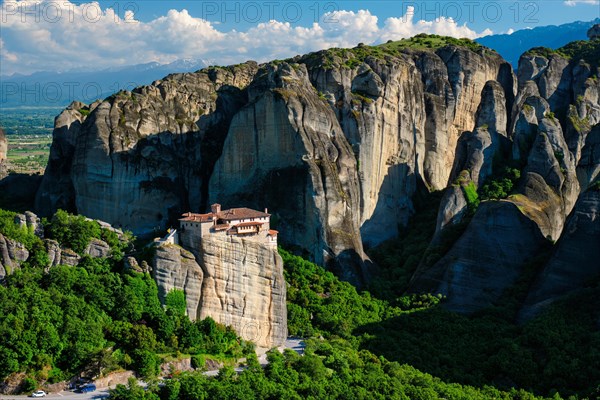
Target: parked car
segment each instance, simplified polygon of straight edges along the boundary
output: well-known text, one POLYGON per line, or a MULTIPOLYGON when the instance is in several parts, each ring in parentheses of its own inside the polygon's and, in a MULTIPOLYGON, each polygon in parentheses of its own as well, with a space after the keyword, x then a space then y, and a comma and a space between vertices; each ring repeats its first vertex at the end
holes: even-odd
POLYGON ((80 393, 87 393, 92 392, 97 390, 96 385, 92 384, 87 384, 79 387, 79 388, 77 391, 80 393))
POLYGON ((31 397, 37 398, 40 397, 45 397, 47 394, 43 390, 39 390, 34 392, 31 394, 31 397))

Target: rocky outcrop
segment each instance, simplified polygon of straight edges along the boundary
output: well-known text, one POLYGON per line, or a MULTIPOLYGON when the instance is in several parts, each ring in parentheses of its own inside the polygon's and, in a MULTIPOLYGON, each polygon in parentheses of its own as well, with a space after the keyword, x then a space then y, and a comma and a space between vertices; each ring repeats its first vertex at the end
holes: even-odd
POLYGON ((210 317, 219 323, 232 326, 242 338, 253 341, 259 346, 268 348, 281 345, 287 336, 286 288, 283 276, 283 262, 277 252, 276 248, 253 241, 230 236, 216 237, 205 237, 193 250, 194 254, 176 245, 162 244, 156 248, 156 255, 153 262, 153 274, 157 282, 160 297, 163 302, 167 293, 174 289, 183 290, 186 296, 187 306, 187 314, 193 319, 210 317))
POLYGON ((209 184, 210 202, 222 202, 224 207, 245 204, 257 208, 261 204, 278 205, 272 209, 280 222, 278 226, 284 241, 301 243, 313 253, 317 262, 323 264, 335 257, 347 267, 340 269, 345 279, 360 283, 366 274, 363 261, 366 257, 363 251, 358 222, 359 208, 359 190, 355 160, 350 147, 330 107, 320 98, 311 86, 304 65, 297 68, 284 64, 262 68, 248 90, 249 104, 241 109, 232 120, 221 158, 217 162, 209 184))
POLYGON ((203 293, 202 288, 204 273, 202 269, 197 263, 193 254, 179 246, 167 244, 156 247, 156 254, 153 260, 153 274, 158 286, 159 297, 164 304, 166 296, 169 292, 175 289, 184 291, 186 298, 187 310, 187 314, 192 320, 197 319, 203 293))
POLYGON ((537 225, 523 214, 515 204, 507 201, 482 203, 465 232, 457 241, 450 251, 441 260, 430 267, 420 266, 410 282, 410 292, 440 293, 446 296, 445 307, 456 312, 472 312, 493 305, 500 297, 506 288, 514 284, 521 274, 528 261, 530 261, 545 242, 537 225))
POLYGON ((56 266, 61 264, 61 260, 62 250, 59 243, 57 241, 49 239, 45 239, 44 242, 46 250, 48 255, 49 261, 49 268, 56 266))
POLYGON ((435 49, 401 49, 382 53, 380 48, 360 46, 354 49, 333 49, 259 66, 251 62, 228 68, 210 68, 191 74, 177 74, 130 92, 122 92, 90 105, 72 104, 57 120, 51 159, 37 198, 39 208, 49 212, 60 206, 129 229, 138 234, 149 234, 173 221, 182 211, 202 211, 213 201, 229 206, 269 207, 274 214, 283 242, 300 246, 316 262, 337 267, 343 278, 358 283, 371 273, 362 242, 372 246, 396 235, 415 210, 411 200, 420 183, 431 189, 443 189, 449 181, 458 139, 464 131, 474 131, 478 118, 500 132, 511 120, 504 110, 511 110, 517 84, 510 65, 489 49, 448 46, 435 49))
POLYGON ((67 248, 61 248, 61 255, 60 264, 68 266, 77 266, 81 260, 81 256, 72 250, 67 248))
POLYGON ((15 268, 19 268, 22 262, 26 261, 29 257, 29 252, 23 243, 21 243, 6 237, 0 233, 0 281, 4 279, 6 275, 12 272, 15 268))
POLYGON ((202 240, 202 253, 201 263, 205 272, 204 276, 202 301, 199 310, 199 318, 211 317, 220 323, 234 327, 241 337, 247 340, 251 340, 261 347, 272 347, 281 345, 287 337, 286 285, 283 275, 283 262, 275 248, 232 236, 228 238, 210 237, 202 240))
POLYGON ((586 137, 585 145, 581 151, 581 155, 577 169, 577 176, 582 189, 585 189, 600 176, 600 124, 597 124, 586 137))
POLYGON ((446 190, 441 200, 436 222, 436 234, 439 234, 446 226, 458 224, 463 221, 468 211, 468 205, 462 188, 460 184, 451 184, 446 190))
POLYGON ((111 252, 110 246, 105 242, 95 238, 91 238, 90 242, 86 248, 85 253, 86 254, 94 258, 102 258, 109 257, 111 252))
POLYGON ((148 273, 152 272, 152 269, 147 262, 148 261, 143 260, 141 264, 141 266, 138 262, 134 257, 127 257, 124 262, 124 266, 126 270, 131 270, 140 273, 148 273))
POLYGON ((256 69, 256 63, 248 63, 229 68, 211 69, 202 73, 171 75, 151 85, 138 88, 131 92, 122 92, 88 106, 73 102, 56 120, 49 163, 36 202, 37 208, 42 215, 49 215, 58 208, 63 208, 131 230, 137 234, 151 234, 156 227, 165 226, 168 220, 187 210, 201 208, 212 166, 217 158, 232 115, 246 99, 241 89, 248 84, 256 69))
POLYGON ((537 207, 528 207, 527 210, 536 211, 527 214, 538 223, 544 235, 556 241, 560 235, 566 216, 570 213, 579 193, 579 184, 576 177, 575 166, 576 162, 575 157, 568 147, 558 120, 550 110, 548 103, 543 98, 532 96, 526 99, 519 114, 518 121, 515 126, 513 146, 513 159, 527 165, 523 170, 524 179, 518 192, 529 198, 531 204, 537 203, 537 207))
POLYGON ((538 276, 527 298, 519 317, 522 321, 530 319, 551 303, 561 296, 582 288, 600 276, 600 215, 600 190, 590 190, 581 195, 567 224, 564 233, 559 242, 554 255, 538 276))
POLYGON ((30 211, 27 211, 23 214, 16 214, 14 222, 22 228, 26 228, 31 230, 34 234, 40 238, 44 239, 44 229, 40 219, 37 215, 30 211))

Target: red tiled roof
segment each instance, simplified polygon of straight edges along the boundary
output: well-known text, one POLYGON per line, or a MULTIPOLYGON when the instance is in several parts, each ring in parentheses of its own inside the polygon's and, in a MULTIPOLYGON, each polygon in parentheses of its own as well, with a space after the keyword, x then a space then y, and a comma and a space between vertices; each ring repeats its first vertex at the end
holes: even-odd
POLYGON ((277 230, 270 230, 269 229, 268 234, 272 236, 277 236, 278 232, 277 230))
POLYGON ((269 217, 270 214, 248 208, 234 208, 230 209, 221 211, 218 215, 219 218, 225 220, 234 220, 254 218, 260 218, 269 217))
POLYGON ((184 214, 183 214, 179 221, 192 222, 202 222, 200 223, 208 222, 212 222, 213 215, 212 213, 204 214, 197 214, 189 212, 184 214))
MULTIPOLYGON (((218 218, 226 221, 246 219, 270 217, 270 214, 248 208, 243 207, 241 208, 234 208, 222 211, 217 214, 218 218)), ((214 213, 200 214, 188 212, 188 213, 183 214, 179 221, 194 222, 209 222, 213 221, 214 213)))
POLYGON ((234 225, 237 227, 242 227, 255 226, 259 226, 263 225, 263 222, 260 222, 257 221, 253 222, 245 222, 234 225))
POLYGON ((218 224, 214 226, 214 229, 217 230, 224 230, 229 228, 229 224, 218 224))

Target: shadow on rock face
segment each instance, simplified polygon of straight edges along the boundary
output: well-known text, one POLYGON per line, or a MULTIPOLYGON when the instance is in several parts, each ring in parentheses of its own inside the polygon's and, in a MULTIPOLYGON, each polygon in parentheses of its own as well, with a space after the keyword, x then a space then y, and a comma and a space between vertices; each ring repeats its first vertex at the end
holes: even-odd
POLYGON ((22 211, 34 209, 35 195, 41 183, 42 175, 35 174, 31 175, 27 174, 11 174, 0 180, 0 208, 7 209, 14 211, 22 211))

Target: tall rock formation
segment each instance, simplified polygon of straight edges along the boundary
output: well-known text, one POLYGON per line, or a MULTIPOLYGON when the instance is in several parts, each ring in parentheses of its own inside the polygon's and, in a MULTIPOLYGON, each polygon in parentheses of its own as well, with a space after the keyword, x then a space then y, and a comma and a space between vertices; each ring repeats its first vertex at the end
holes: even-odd
POLYGON ((57 118, 50 161, 37 200, 38 209, 46 214, 60 207, 98 218, 141 234, 151 234, 158 228, 165 228, 181 211, 204 211, 210 200, 229 205, 267 206, 276 211, 274 224, 282 230, 281 242, 301 247, 315 261, 337 267, 344 278, 358 283, 371 274, 370 263, 363 250, 363 242, 370 246, 397 235, 414 211, 412 197, 420 183, 431 189, 444 189, 450 177, 458 138, 464 131, 474 131, 478 119, 490 119, 486 109, 512 109, 516 79, 509 64, 492 51, 470 42, 448 41, 449 45, 427 46, 425 37, 415 38, 416 47, 399 41, 378 46, 327 50, 261 66, 250 63, 225 68, 215 67, 189 74, 177 74, 130 92, 122 92, 90 105, 73 104, 57 118))
MULTIPOLYGON (((241 109, 232 121, 221 158, 217 162, 209 186, 210 202, 221 202, 225 205, 246 204, 256 207, 260 203, 278 205, 272 208, 281 221, 279 226, 284 238, 301 243, 315 255, 315 260, 321 264, 335 257, 345 265, 362 265, 366 257, 363 252, 358 223, 359 205, 359 190, 355 160, 350 147, 330 107, 322 100, 311 86, 304 65, 297 67, 286 63, 275 66, 267 66, 261 69, 248 89, 249 104, 241 109)), ((368 271, 341 267, 340 271, 347 280, 360 282, 368 271)))
POLYGON ((600 276, 600 224, 600 190, 596 189, 585 192, 581 195, 567 224, 563 235, 556 248, 556 252, 537 278, 527 298, 519 316, 521 320, 527 320, 534 316, 560 296, 576 291, 600 276))
MULTIPOLYGON (((412 280, 411 290, 447 293, 450 308, 468 312, 491 305, 517 280, 536 251, 560 239, 580 193, 595 183, 599 170, 600 85, 598 63, 587 51, 579 52, 577 43, 558 52, 536 48, 521 57, 517 80, 509 64, 492 51, 467 41, 420 36, 411 40, 347 49, 331 49, 261 65, 251 62, 227 68, 210 68, 190 74, 177 74, 130 92, 121 92, 91 105, 73 104, 57 118, 51 157, 36 204, 47 213, 61 206, 146 235, 172 224, 182 211, 205 211, 209 202, 270 208, 282 242, 302 249, 316 262, 336 267, 343 278, 359 284, 375 271, 363 249, 395 236, 414 212, 413 198, 418 188, 446 191, 438 214, 437 236, 450 224, 464 222, 467 227, 452 249, 434 265, 420 265, 412 280), (521 176, 506 199, 484 202, 472 216, 465 188, 472 193, 494 177, 507 165, 520 170, 521 176)), ((196 253, 196 263, 202 270, 202 288, 208 280, 203 258, 196 253)), ((186 288, 189 283, 182 276, 172 276, 169 285, 186 288)), ((183 270, 196 269, 188 258, 180 254, 183 270)))
POLYGON ((36 200, 37 209, 45 216, 58 208, 63 208, 106 221, 139 234, 150 234, 157 228, 164 227, 170 219, 192 208, 200 208, 214 161, 220 154, 222 144, 231 117, 245 100, 243 89, 251 79, 256 69, 256 63, 248 63, 229 68, 210 69, 202 73, 171 75, 151 85, 138 88, 131 92, 120 92, 106 99, 87 106, 77 103, 70 105, 56 120, 49 163, 36 200))
POLYGON ((275 247, 232 236, 206 237, 187 250, 176 245, 164 244, 158 246, 153 265, 153 271, 159 290, 159 294, 162 300, 171 289, 183 290, 186 296, 187 306, 187 313, 191 319, 211 317, 217 322, 233 327, 242 338, 253 341, 259 346, 268 348, 282 345, 287 337, 286 285, 283 276, 283 262, 275 247))
POLYGON ((297 61, 307 65, 312 84, 323 96, 334 110, 342 128, 356 155, 361 192, 360 213, 360 228, 363 242, 373 245, 398 234, 398 227, 406 224, 413 211, 412 198, 420 181, 431 189, 443 189, 447 185, 452 168, 457 140, 464 131, 472 131, 475 126, 475 114, 482 100, 481 93, 487 81, 497 81, 508 108, 512 105, 516 83, 511 67, 496 54, 483 48, 472 50, 463 47, 449 46, 430 50, 405 48, 392 43, 380 46, 391 53, 382 57, 377 48, 362 46, 352 49, 333 49, 303 56, 297 61))
MULTIPOLYGON (((598 92, 600 87, 593 75, 598 74, 598 60, 590 59, 586 52, 578 59, 577 44, 562 51, 575 54, 569 59, 559 53, 546 50, 534 49, 521 57, 519 68, 519 90, 511 108, 497 108, 492 112, 481 112, 486 104, 499 104, 490 85, 478 111, 477 130, 462 137, 457 150, 453 175, 460 172, 461 180, 470 179, 479 187, 493 169, 493 164, 510 165, 521 170, 521 179, 506 200, 483 202, 473 217, 465 231, 446 255, 434 265, 420 265, 411 281, 411 292, 438 292, 448 296, 447 306, 454 310, 466 312, 478 310, 493 305, 508 288, 515 284, 526 268, 529 260, 549 244, 565 235, 563 227, 577 200, 581 189, 585 190, 597 177, 599 159, 597 155, 599 104, 598 92), (505 133, 494 136, 503 144, 494 146, 494 137, 488 132, 491 122, 496 126, 506 127, 505 133), (480 129, 484 121, 486 129, 480 129)), ((458 187, 451 187, 444 196, 438 216, 438 234, 446 225, 462 219, 466 206, 458 187)), ((582 262, 577 266, 570 284, 581 285, 581 277, 596 274, 582 262)), ((548 276, 538 283, 539 288, 556 287, 556 283, 548 276)), ((557 268, 554 260, 547 271, 557 268)), ((585 195, 579 202, 589 205, 585 195)), ((537 289, 549 294, 549 289, 537 289)), ((560 257, 560 249, 555 256, 560 257)))

